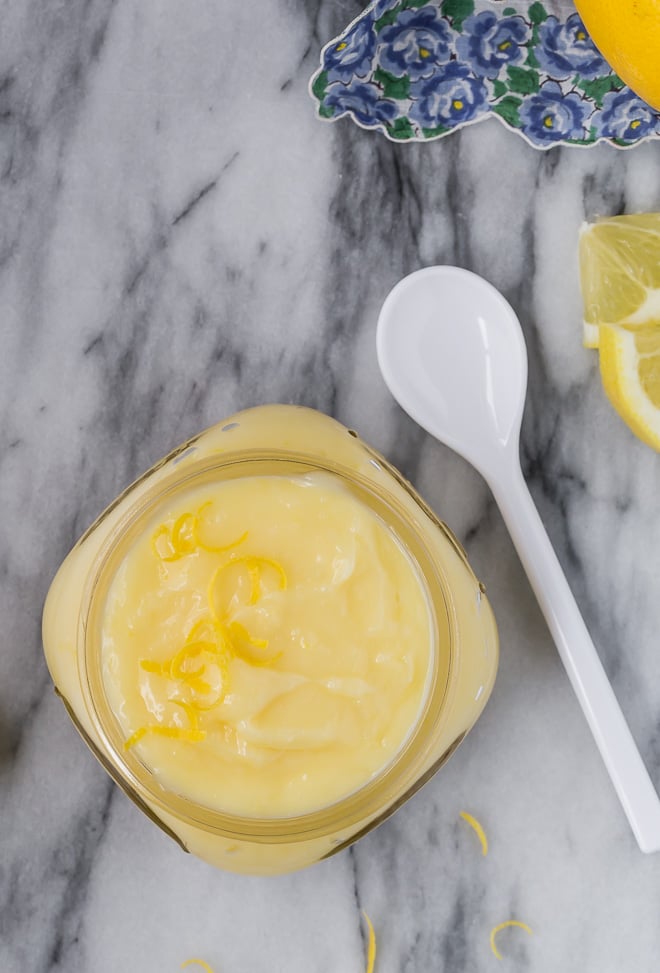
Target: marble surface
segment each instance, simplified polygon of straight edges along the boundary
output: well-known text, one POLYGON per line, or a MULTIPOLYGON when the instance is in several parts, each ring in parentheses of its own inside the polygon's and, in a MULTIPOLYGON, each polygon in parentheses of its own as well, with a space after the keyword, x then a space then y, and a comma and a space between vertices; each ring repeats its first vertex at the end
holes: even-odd
POLYGON ((521 317, 529 347, 530 379, 521 455, 530 487, 651 772, 660 784, 659 456, 633 438, 603 398, 595 355, 581 347, 575 235, 584 217, 660 208, 660 148, 535 151, 491 120, 435 144, 398 146, 344 121, 332 126, 316 120, 306 87, 322 45, 359 11, 360 3, 268 0, 257 7, 225 1, 5 0, 0 27, 0 969, 4 973, 174 973, 189 956, 201 956, 219 973, 362 973, 365 967, 364 908, 378 932, 377 973, 484 973, 499 966, 487 942, 492 925, 513 917, 530 924, 533 938, 518 930, 503 934, 501 969, 538 973, 651 973, 660 963, 660 855, 645 857, 637 849, 492 498, 478 474, 419 430, 395 406, 378 374, 374 344, 376 315, 389 288, 406 272, 434 263, 455 263, 482 273, 505 293, 521 317), (123 797, 88 753, 54 694, 41 653, 40 608, 56 567, 81 531, 127 483, 180 440, 238 408, 267 401, 297 402, 321 408, 355 428, 406 472, 463 540, 489 591, 499 622, 503 655, 496 690, 481 721, 449 765, 394 818, 337 858, 297 875, 268 880, 225 875, 182 853, 123 797), (489 833, 491 849, 485 860, 459 811, 476 813, 489 833))

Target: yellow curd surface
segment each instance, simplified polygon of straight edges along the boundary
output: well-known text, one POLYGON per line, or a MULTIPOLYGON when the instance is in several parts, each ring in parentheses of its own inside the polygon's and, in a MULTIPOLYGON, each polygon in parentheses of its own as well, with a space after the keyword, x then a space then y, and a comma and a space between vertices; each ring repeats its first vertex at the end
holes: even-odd
POLYGON ((432 619, 424 586, 412 561, 385 522, 330 473, 314 472, 298 476, 252 476, 191 488, 164 504, 127 552, 109 588, 102 616, 102 672, 107 699, 131 748, 165 787, 210 808, 245 817, 287 817, 326 807, 355 791, 384 769, 400 751, 415 724, 426 697, 432 666, 432 619))

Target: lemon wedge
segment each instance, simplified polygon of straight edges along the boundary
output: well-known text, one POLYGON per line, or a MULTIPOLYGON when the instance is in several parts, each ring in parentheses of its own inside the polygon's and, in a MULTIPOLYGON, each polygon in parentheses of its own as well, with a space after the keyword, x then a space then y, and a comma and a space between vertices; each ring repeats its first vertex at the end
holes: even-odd
POLYGON ((583 226, 579 240, 580 278, 584 306, 583 343, 587 348, 599 348, 602 381, 609 400, 634 433, 653 448, 660 451, 660 213, 613 217, 583 226))
POLYGON ((660 213, 610 217, 581 227, 579 245, 580 280, 584 305, 584 342, 587 347, 598 347, 599 340, 598 328, 603 325, 616 325, 628 328, 646 327, 652 324, 660 326, 660 213))
POLYGON ((600 368, 603 385, 610 402, 635 434, 654 449, 660 452, 660 328, 651 328, 633 332, 618 328, 606 326, 600 329, 600 368))

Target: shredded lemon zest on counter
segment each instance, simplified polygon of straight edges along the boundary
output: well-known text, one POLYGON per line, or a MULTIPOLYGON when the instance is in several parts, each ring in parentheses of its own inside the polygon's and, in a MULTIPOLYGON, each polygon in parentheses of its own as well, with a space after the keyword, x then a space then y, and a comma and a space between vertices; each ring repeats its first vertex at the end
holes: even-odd
POLYGON ((196 958, 192 958, 185 961, 181 964, 181 970, 193 964, 201 966, 205 973, 215 973, 211 967, 208 963, 203 960, 196 958))
POLYGON ((369 934, 368 944, 367 968, 366 973, 373 973, 376 956, 376 938, 373 925, 367 913, 363 911, 363 915, 367 925, 369 934))
POLYGON ((470 825, 478 837, 481 844, 483 856, 486 856, 488 852, 488 840, 482 825, 476 818, 467 812, 460 812, 460 817, 470 825))
POLYGON ((525 923, 515 920, 508 920, 494 927, 490 935, 490 946, 496 958, 500 959, 504 958, 497 948, 495 940, 496 937, 499 932, 508 927, 514 927, 521 928, 530 935, 533 935, 531 928, 525 923))

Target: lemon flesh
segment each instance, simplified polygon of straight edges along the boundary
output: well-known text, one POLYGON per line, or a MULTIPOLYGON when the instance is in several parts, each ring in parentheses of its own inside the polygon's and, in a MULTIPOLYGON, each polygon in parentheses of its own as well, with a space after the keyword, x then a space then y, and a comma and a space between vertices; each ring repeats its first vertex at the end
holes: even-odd
POLYGON ((606 394, 615 408, 637 436, 660 452, 660 214, 641 214, 615 217, 582 226, 579 245, 580 280, 583 298, 583 343, 587 348, 599 348, 601 374, 606 394))
POLYGON ((660 326, 660 214, 641 214, 633 216, 619 216, 584 225, 581 230, 579 248, 580 276, 584 305, 584 320, 586 326, 617 325, 623 326, 648 325, 652 320, 660 326))

